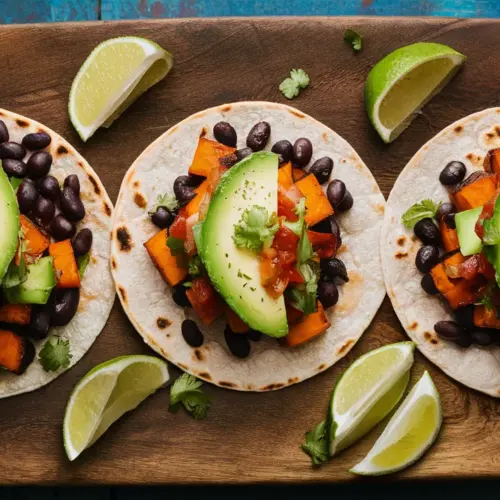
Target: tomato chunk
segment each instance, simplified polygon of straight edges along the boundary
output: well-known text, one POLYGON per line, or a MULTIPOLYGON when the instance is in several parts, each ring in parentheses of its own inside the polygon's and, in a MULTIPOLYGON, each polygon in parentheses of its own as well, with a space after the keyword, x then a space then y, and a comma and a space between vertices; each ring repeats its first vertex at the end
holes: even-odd
POLYGON ((182 240, 186 240, 187 234, 187 219, 183 215, 179 214, 174 221, 172 225, 169 230, 169 236, 182 240))

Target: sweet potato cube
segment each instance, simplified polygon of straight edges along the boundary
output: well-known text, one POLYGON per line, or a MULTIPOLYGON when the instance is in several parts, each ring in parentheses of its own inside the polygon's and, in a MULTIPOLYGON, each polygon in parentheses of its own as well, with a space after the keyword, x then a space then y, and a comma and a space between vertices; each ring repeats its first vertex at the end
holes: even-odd
POLYGON ((471 183, 464 186, 451 196, 455 205, 459 211, 464 211, 482 206, 490 200, 496 194, 496 176, 492 175, 478 178, 478 179, 471 183))
POLYGON ((22 325, 27 325, 30 323, 31 313, 31 305, 25 304, 16 304, 4 303, 0 308, 0 322, 7 323, 22 325))
POLYGON ((314 175, 310 174, 297 181, 296 185, 306 199, 305 203, 306 207, 306 215, 305 219, 309 226, 312 226, 318 223, 327 217, 334 214, 334 210, 317 179, 314 175))
POLYGON ((70 240, 69 239, 59 242, 50 244, 49 249, 49 253, 53 258, 53 264, 57 280, 56 288, 80 288, 80 277, 78 267, 70 240))
POLYGON ((189 169, 189 174, 199 175, 205 177, 209 177, 211 171, 215 168, 219 168, 219 158, 232 154, 236 150, 234 148, 226 146, 218 142, 207 139, 203 137, 200 137, 197 148, 194 155, 192 163, 189 169))
POLYGON ((288 335, 280 339, 280 343, 285 346, 290 347, 296 346, 302 344, 323 333, 330 327, 330 323, 319 300, 317 306, 317 311, 304 317, 296 323, 290 326, 288 335))

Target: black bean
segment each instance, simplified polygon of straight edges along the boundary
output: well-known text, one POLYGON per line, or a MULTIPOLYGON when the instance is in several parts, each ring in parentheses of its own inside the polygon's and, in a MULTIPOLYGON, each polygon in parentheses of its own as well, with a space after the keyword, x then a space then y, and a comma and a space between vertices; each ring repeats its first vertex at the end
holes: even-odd
POLYGON ((457 341, 463 336, 464 332, 464 328, 458 324, 452 321, 439 321, 434 325, 434 329, 437 334, 442 338, 446 340, 453 341, 457 341))
POLYGON ((435 295, 439 292, 435 285, 434 281, 431 275, 431 274, 428 273, 423 276, 421 281, 421 285, 425 292, 430 295, 435 295))
POLYGON ((318 298, 321 303, 325 309, 332 307, 338 302, 339 296, 338 292, 337 287, 333 281, 328 281, 321 278, 318 283, 318 298))
POLYGON ((436 219, 439 223, 443 217, 449 214, 455 214, 456 210, 455 206, 451 203, 442 203, 439 207, 436 213, 436 219))
POLYGON ((289 162, 283 160, 285 159, 281 156, 283 155, 278 155, 278 159, 279 167, 280 167, 284 165, 289 162))
POLYGON ((341 202, 337 207, 338 211, 347 211, 351 209, 354 203, 353 197, 352 196, 350 192, 346 190, 345 196, 341 202))
POLYGON ((42 149, 46 147, 50 144, 51 140, 50 135, 45 132, 40 132, 36 133, 31 133, 26 135, 22 140, 22 144, 26 149, 33 150, 38 150, 42 149))
POLYGON ((440 243, 441 237, 439 228, 436 225, 431 218, 424 218, 416 223, 414 227, 414 232, 417 237, 425 244, 433 245, 437 245, 440 243))
POLYGON ((293 148, 293 157, 294 163, 300 167, 307 165, 311 159, 313 153, 313 149, 312 144, 310 140, 306 138, 300 138, 295 141, 293 148))
POLYGON ((213 129, 214 136, 217 141, 227 146, 232 147, 236 147, 237 141, 237 135, 235 129, 227 122, 221 121, 216 124, 213 129))
POLYGON ((71 289, 56 289, 53 293, 53 299, 51 302, 52 307, 51 314, 51 324, 54 326, 65 326, 71 321, 76 314, 80 298, 80 292, 78 288, 73 288, 71 289))
POLYGON ((27 165, 23 161, 16 159, 6 158, 1 161, 1 164, 6 174, 13 177, 22 178, 26 176, 27 172, 27 165))
POLYGON ((321 272, 331 278, 340 277, 343 281, 348 282, 349 280, 348 274, 344 263, 340 259, 336 258, 331 258, 329 259, 321 259, 320 264, 321 272))
POLYGON ((444 185, 451 186, 460 183, 465 177, 466 171, 466 167, 462 162, 456 161, 450 161, 446 166, 441 172, 439 178, 440 182, 444 185))
POLYGON ((44 151, 40 151, 33 154, 29 159, 27 163, 28 169, 28 176, 34 179, 38 179, 43 177, 47 175, 50 170, 52 162, 52 155, 49 153, 44 151))
POLYGON ((174 221, 175 217, 166 207, 161 206, 157 208, 156 212, 151 215, 151 219, 154 224, 158 227, 162 229, 170 227, 174 221))
POLYGON ((228 347, 232 355, 239 358, 245 358, 249 355, 250 351, 250 344, 247 335, 239 333, 235 333, 227 326, 224 332, 225 339, 228 347))
POLYGON ((173 186, 174 194, 180 206, 184 206, 192 200, 196 195, 191 185, 192 181, 189 176, 184 175, 176 178, 173 186))
POLYGON ((77 195, 81 194, 80 193, 80 184, 78 176, 75 174, 71 174, 65 178, 63 185, 63 187, 68 187, 73 190, 73 192, 77 195))
POLYGON ((39 195, 38 191, 34 183, 27 179, 25 179, 19 186, 16 194, 19 207, 21 213, 26 214, 30 212, 34 207, 37 199, 39 195))
POLYGON ((174 286, 172 290, 172 297, 175 303, 180 307, 188 307, 192 306, 186 294, 187 289, 183 284, 179 284, 175 286, 174 286))
POLYGON ((473 330, 475 327, 473 318, 474 306, 470 306, 462 307, 455 310, 454 313, 456 321, 466 329, 469 330, 473 330))
POLYGON ((485 329, 477 329, 471 333, 471 337, 472 343, 483 346, 488 346, 492 344, 493 342, 493 338, 491 332, 485 329))
POLYGON ((270 136, 271 130, 269 123, 263 121, 254 125, 248 134, 246 141, 246 145, 253 151, 260 151, 265 148, 270 136))
POLYGON ((235 152, 238 162, 242 160, 253 153, 252 149, 247 147, 248 148, 243 148, 238 150, 235 152))
POLYGON ((1 119, 0 121, 0 143, 7 142, 9 139, 9 134, 8 129, 4 122, 1 119))
POLYGON ((444 221, 446 225, 449 229, 456 229, 455 215, 457 215, 454 213, 449 213, 451 214, 446 214, 444 217, 444 221))
POLYGON ((235 165, 239 161, 236 154, 234 153, 219 158, 219 162, 220 166, 228 168, 230 168, 235 165))
POLYGON ((55 177, 48 175, 41 180, 39 184, 39 188, 40 194, 53 201, 55 201, 59 199, 61 193, 60 186, 58 181, 55 177))
POLYGON ((46 338, 48 334, 51 323, 51 313, 48 307, 44 306, 33 305, 32 308, 29 327, 28 328, 28 334, 32 339, 38 340, 46 338))
POLYGON ((72 245, 75 256, 81 256, 87 254, 90 250, 92 246, 93 240, 93 236, 92 231, 88 228, 83 228, 76 236, 72 241, 72 245))
POLYGON ((310 166, 309 172, 313 174, 317 179, 320 184, 324 184, 328 182, 333 169, 333 160, 330 158, 325 156, 315 161, 311 167, 310 166))
POLYGON ((459 346, 463 348, 469 348, 472 343, 472 339, 470 334, 465 329, 462 334, 458 339, 454 340, 455 343, 459 346))
POLYGON ((256 331, 256 330, 251 329, 246 333, 250 341, 257 342, 261 340, 262 334, 260 331, 256 331))
POLYGON ((65 217, 61 214, 58 214, 53 220, 50 226, 50 230, 51 234, 55 240, 60 241, 71 238, 75 235, 76 229, 75 225, 65 217))
POLYGON ((8 158, 22 160, 26 154, 26 150, 21 144, 14 142, 4 142, 0 144, 0 159, 8 158))
POLYGON ((331 205, 335 208, 339 207, 345 196, 347 191, 344 182, 338 179, 336 179, 331 181, 328 185, 327 190, 327 196, 329 201, 331 205))
POLYGON ((319 223, 311 227, 312 231, 324 233, 330 233, 334 235, 336 239, 336 250, 341 247, 342 242, 340 228, 336 219, 334 215, 328 217, 319 223))
POLYGON ((43 225, 47 225, 51 222, 54 217, 55 213, 55 207, 54 203, 50 200, 42 196, 39 196, 36 201, 33 210, 33 214, 43 225))
POLYGON ((292 160, 293 156, 293 147, 291 143, 287 140, 280 140, 273 145, 271 149, 272 152, 282 156, 284 162, 288 162, 292 160))
POLYGON ((435 246, 429 245, 425 245, 418 250, 416 257, 415 264, 418 270, 423 273, 427 273, 438 263, 439 259, 439 249, 435 246))
POLYGON ((184 320, 181 327, 182 335, 187 344, 193 347, 199 347, 204 343, 204 338, 202 333, 195 322, 188 319, 189 320, 184 320))
POLYGON ((85 208, 80 198, 72 189, 68 187, 64 187, 60 199, 61 208, 63 212, 68 219, 72 221, 77 221, 82 220, 85 216, 85 208))

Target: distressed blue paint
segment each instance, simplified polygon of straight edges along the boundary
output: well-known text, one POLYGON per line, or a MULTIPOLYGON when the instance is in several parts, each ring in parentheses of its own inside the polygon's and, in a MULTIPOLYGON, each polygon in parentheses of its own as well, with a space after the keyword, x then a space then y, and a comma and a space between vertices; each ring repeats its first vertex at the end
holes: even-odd
POLYGON ((500 0, 495 0, 0 0, 0 23, 55 22, 78 20, 156 18, 277 15, 385 15, 422 16, 426 15, 460 17, 500 17, 500 0))

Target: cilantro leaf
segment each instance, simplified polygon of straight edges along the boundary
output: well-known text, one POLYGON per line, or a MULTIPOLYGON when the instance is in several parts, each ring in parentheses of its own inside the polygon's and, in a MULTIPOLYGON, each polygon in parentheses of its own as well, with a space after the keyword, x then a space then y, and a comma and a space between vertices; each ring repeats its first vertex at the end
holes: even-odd
POLYGON ((199 255, 195 255, 190 258, 190 260, 188 266, 188 271, 190 275, 190 276, 194 277, 199 276, 202 272, 204 268, 202 261, 199 255))
POLYGON ((301 444, 301 449, 308 455, 311 457, 313 467, 317 467, 327 462, 328 458, 328 443, 326 433, 326 422, 323 421, 318 424, 310 431, 305 433, 305 443, 301 444))
POLYGON ((263 207, 255 205, 250 208, 245 210, 239 223, 235 225, 233 240, 236 246, 240 248, 246 248, 257 253, 263 249, 271 246, 275 234, 279 228, 279 224, 275 214, 269 215, 267 210, 263 207))
POLYGON ((279 89, 286 98, 291 100, 299 94, 300 90, 300 85, 293 79, 288 77, 279 85, 279 89))
POLYGON ((494 210, 491 219, 484 219, 482 222, 484 229, 484 234, 482 240, 485 245, 495 245, 500 243, 500 196, 496 198, 494 210))
POLYGON ((295 208, 295 213, 298 217, 298 220, 293 222, 288 221, 284 221, 284 225, 298 236, 300 237, 303 232, 305 223, 304 220, 306 211, 305 204, 305 198, 301 198, 295 208))
POLYGON ((185 251, 184 245, 184 241, 181 239, 170 236, 168 236, 166 242, 167 247, 169 248, 172 255, 175 256, 183 254, 185 251))
POLYGON ((77 257, 77 262, 80 278, 83 278, 85 274, 87 268, 90 261, 90 251, 85 254, 77 257))
POLYGON ((303 89, 307 87, 310 83, 310 79, 307 73, 302 69, 292 69, 290 73, 291 78, 299 87, 303 89))
POLYGON ((156 203, 153 207, 149 213, 150 215, 155 213, 159 207, 163 207, 169 210, 169 211, 173 211, 177 209, 179 205, 176 198, 174 194, 170 193, 166 193, 162 195, 158 195, 156 203))
POLYGON ((192 375, 185 373, 175 380, 171 388, 170 397, 170 410, 176 413, 182 404, 185 408, 195 419, 199 420, 206 417, 210 404, 210 398, 199 388, 204 384, 192 375))
POLYGON ((425 218, 434 218, 441 203, 437 204, 431 200, 427 199, 413 205, 404 213, 402 217, 402 221, 405 226, 409 228, 413 228, 417 222, 425 218))
POLYGON ((290 292, 290 297, 292 301, 292 306, 296 309, 302 311, 305 315, 310 314, 316 311, 316 307, 319 273, 319 266, 315 261, 311 260, 299 266, 299 270, 304 278, 305 283, 292 288, 290 292))
POLYGON ((362 46, 362 35, 354 30, 350 29, 346 29, 344 33, 344 41, 352 45, 353 50, 357 52, 361 50, 362 46))
POLYGON ((69 345, 69 340, 64 340, 58 337, 51 337, 44 345, 39 354, 39 360, 45 371, 56 371, 62 368, 66 368, 69 366, 72 356, 69 345))

